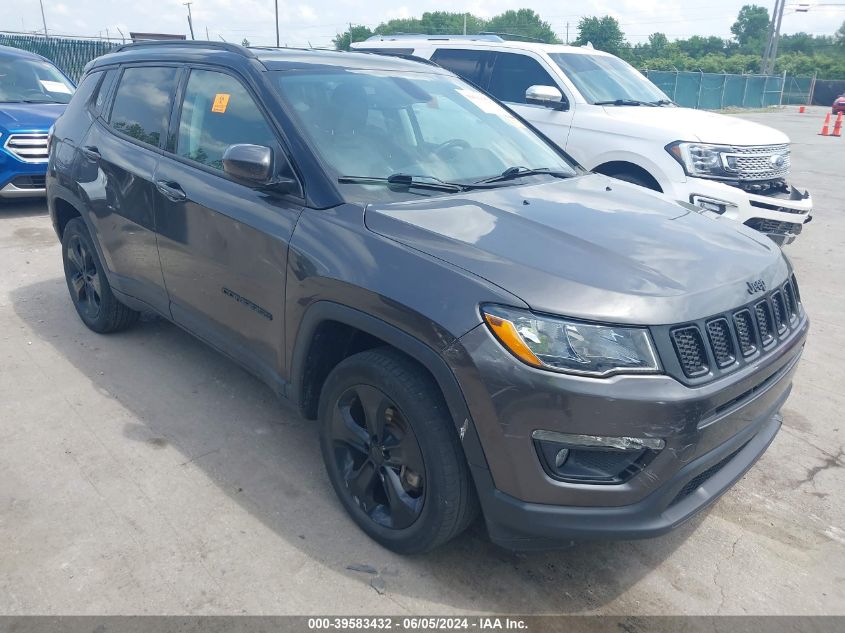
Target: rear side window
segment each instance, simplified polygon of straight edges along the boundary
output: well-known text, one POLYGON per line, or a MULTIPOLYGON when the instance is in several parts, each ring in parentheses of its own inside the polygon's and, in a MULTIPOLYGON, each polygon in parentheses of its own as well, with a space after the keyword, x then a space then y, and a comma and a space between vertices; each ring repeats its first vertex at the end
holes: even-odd
POLYGON ((107 71, 97 90, 96 97, 92 107, 93 112, 98 115, 103 113, 109 93, 117 74, 117 70, 113 69, 107 71))
POLYGON ((145 143, 158 147, 166 131, 177 77, 178 69, 170 67, 139 67, 128 68, 124 71, 117 87, 110 117, 110 126, 116 130, 145 143))
POLYGON ((486 51, 472 50, 437 49, 432 56, 431 60, 450 71, 478 86, 483 87, 485 68, 491 57, 491 53, 486 51))
POLYGON ((509 53, 499 53, 498 52, 487 91, 502 101, 516 103, 525 103, 525 93, 528 88, 534 85, 558 86, 546 70, 534 59, 525 55, 509 53))
POLYGON ((94 93, 103 74, 102 72, 92 72, 84 76, 65 111, 68 118, 73 116, 91 103, 94 93))
POLYGON ((226 149, 232 144, 253 144, 271 147, 275 153, 279 151, 273 132, 246 88, 235 77, 219 72, 193 69, 187 84, 180 118, 176 151, 178 155, 222 171, 222 156, 226 149))

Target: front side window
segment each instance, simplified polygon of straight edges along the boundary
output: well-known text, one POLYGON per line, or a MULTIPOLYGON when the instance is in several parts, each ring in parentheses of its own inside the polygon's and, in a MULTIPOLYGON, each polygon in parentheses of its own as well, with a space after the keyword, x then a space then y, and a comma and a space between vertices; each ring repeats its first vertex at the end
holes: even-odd
POLYGON ((173 96, 179 69, 171 67, 134 67, 124 71, 117 88, 111 112, 110 123, 112 128, 150 145, 158 147, 167 129, 173 96))
POLYGON ((9 103, 69 103, 75 89, 72 83, 53 65, 45 61, 15 57, 5 57, 0 57, 0 102, 9 103))
POLYGON ((244 86, 232 76, 215 71, 193 70, 188 81, 180 117, 176 153, 180 156, 222 171, 222 157, 227 148, 234 144, 252 144, 266 146, 278 151, 275 136, 258 107, 244 86))
POLYGON ((525 55, 510 53, 498 53, 496 59, 489 84, 488 91, 502 101, 514 103, 525 103, 525 94, 528 88, 535 85, 551 86, 556 87, 556 83, 538 61, 525 55))
POLYGON ((542 169, 574 175, 576 171, 554 149, 494 100, 455 77, 432 73, 404 73, 370 70, 276 71, 275 83, 283 101, 328 167, 343 182, 349 176, 385 179, 400 174, 465 184, 496 176, 511 168, 542 169))
POLYGON ((600 103, 620 100, 639 101, 648 103, 668 100, 667 96, 633 67, 619 58, 607 55, 602 55, 575 53, 550 53, 550 58, 556 63, 589 103, 600 103))

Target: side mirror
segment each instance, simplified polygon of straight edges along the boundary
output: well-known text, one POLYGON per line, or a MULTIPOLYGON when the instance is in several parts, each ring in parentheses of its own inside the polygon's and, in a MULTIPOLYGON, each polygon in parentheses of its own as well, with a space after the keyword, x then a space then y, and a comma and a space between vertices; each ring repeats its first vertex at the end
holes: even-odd
POLYGON ((564 111, 568 110, 569 105, 561 92, 557 87, 544 85, 533 85, 526 90, 525 97, 526 103, 546 107, 557 110, 564 111))
POLYGON ((296 190, 298 186, 294 179, 283 177, 274 177, 274 169, 273 150, 265 146, 249 144, 235 144, 229 146, 224 152, 222 159, 223 168, 224 172, 233 178, 246 184, 263 188, 270 188, 283 193, 290 193, 296 190))

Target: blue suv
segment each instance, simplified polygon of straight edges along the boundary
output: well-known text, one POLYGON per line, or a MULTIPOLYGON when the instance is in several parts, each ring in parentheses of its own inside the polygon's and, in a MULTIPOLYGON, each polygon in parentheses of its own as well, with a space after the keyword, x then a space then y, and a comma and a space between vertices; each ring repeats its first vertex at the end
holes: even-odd
POLYGON ((48 155, 48 131, 55 121, 63 112, 75 89, 74 84, 48 60, 39 55, 11 47, 0 46, 0 199, 41 196, 45 193, 45 177, 48 155))

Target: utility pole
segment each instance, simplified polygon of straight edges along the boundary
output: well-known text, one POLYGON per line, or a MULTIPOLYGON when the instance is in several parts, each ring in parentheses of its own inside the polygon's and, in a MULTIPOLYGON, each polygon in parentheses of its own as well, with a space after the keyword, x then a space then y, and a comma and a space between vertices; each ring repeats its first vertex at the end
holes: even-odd
POLYGON ((42 18, 44 33, 45 39, 49 39, 48 29, 47 28, 45 15, 43 3, 43 0, 39 0, 42 18))
POLYGON ((467 34, 467 15, 468 14, 464 13, 463 18, 463 35, 466 36, 467 34))
POLYGON ((187 7, 188 13, 188 22, 192 40, 195 39, 192 21, 191 6, 192 2, 186 2, 182 4, 187 7))
POLYGON ((769 27, 768 40, 761 67, 762 74, 767 75, 771 75, 774 71, 782 21, 786 3, 786 0, 775 0, 775 5, 769 27))
POLYGON ((276 43, 276 47, 278 48, 280 44, 279 33, 279 29, 278 6, 278 0, 275 0, 275 21, 276 43))
POLYGON ((566 25, 566 44, 569 45, 569 30, 570 24, 567 20, 566 25))
POLYGON ((209 41, 210 41, 209 31, 207 26, 205 27, 206 33, 206 40, 209 41))

